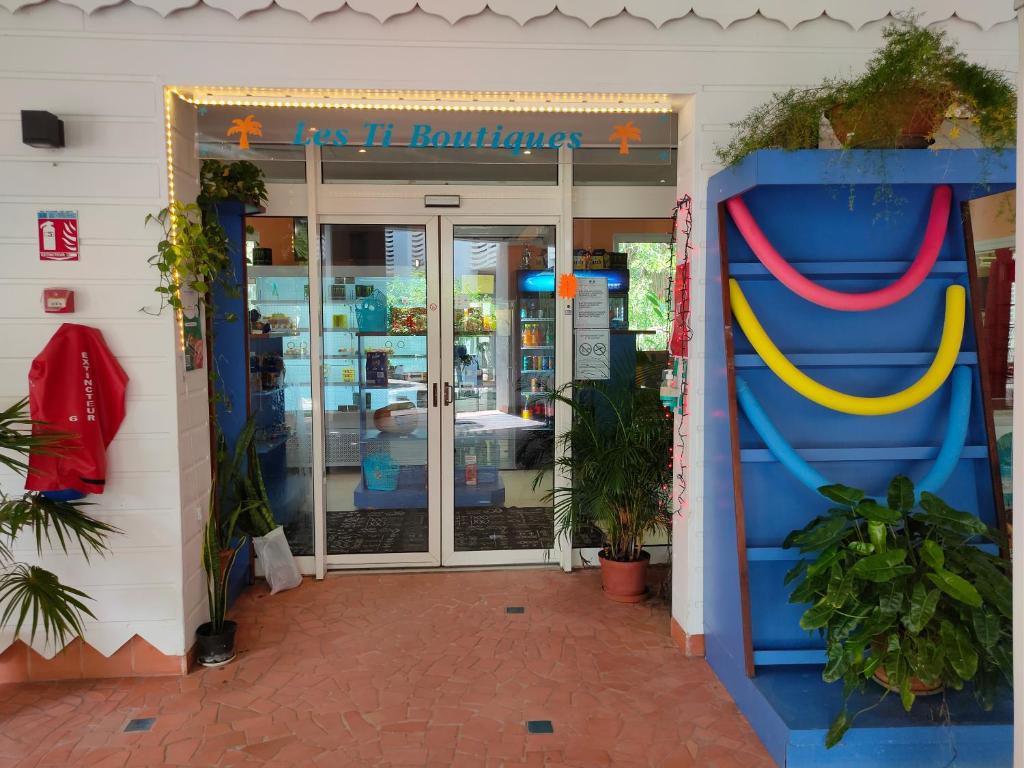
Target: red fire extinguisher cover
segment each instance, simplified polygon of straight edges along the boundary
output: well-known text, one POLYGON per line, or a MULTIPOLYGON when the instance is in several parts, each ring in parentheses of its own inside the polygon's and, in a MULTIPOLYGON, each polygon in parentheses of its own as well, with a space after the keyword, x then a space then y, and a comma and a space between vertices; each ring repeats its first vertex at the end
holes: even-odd
POLYGON ((33 362, 29 374, 29 402, 31 419, 45 424, 33 426, 34 434, 56 431, 70 436, 61 443, 58 456, 32 453, 29 460, 30 471, 26 479, 26 489, 34 491, 74 491, 97 494, 104 492, 107 470, 106 449, 114 437, 125 415, 124 399, 128 377, 108 348, 100 330, 83 325, 64 323, 57 331, 33 362))

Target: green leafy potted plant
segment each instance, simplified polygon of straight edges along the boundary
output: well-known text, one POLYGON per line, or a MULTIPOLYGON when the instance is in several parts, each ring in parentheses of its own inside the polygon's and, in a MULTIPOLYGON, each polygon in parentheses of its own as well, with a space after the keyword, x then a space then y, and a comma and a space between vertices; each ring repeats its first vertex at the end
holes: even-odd
MULTIPOLYGON (((888 487, 886 505, 865 496, 864 492, 841 485, 823 486, 818 492, 838 505, 787 537, 784 548, 796 547, 805 556, 786 576, 786 584, 799 580, 789 601, 811 604, 801 617, 801 628, 820 631, 826 643, 825 682, 843 680, 846 699, 873 679, 884 688, 881 699, 895 691, 908 712, 918 696, 940 691, 945 686, 959 690, 970 680, 980 706, 991 710, 1000 676, 1012 684, 1012 607, 1009 562, 977 545, 1005 546, 1005 537, 969 513, 957 511, 933 494, 923 492, 918 505, 911 481, 898 475, 888 487)), ((826 746, 837 745, 860 712, 850 714, 845 703, 826 735, 826 746)))
MULTIPOLYGON (((82 591, 62 583, 54 573, 40 566, 16 561, 12 545, 20 534, 34 537, 37 556, 43 556, 45 546, 57 544, 66 555, 76 542, 84 558, 107 552, 106 536, 121 532, 111 525, 88 515, 83 511, 84 503, 52 500, 43 493, 30 491, 11 497, 0 490, 0 608, 0 627, 13 626, 15 637, 29 621, 31 640, 41 628, 47 641, 56 641, 62 647, 68 639, 84 634, 83 616, 95 617, 83 601, 91 598, 82 591)), ((60 455, 62 442, 67 436, 61 433, 32 431, 41 424, 29 417, 27 399, 22 399, 0 412, 0 465, 23 476, 30 471, 27 460, 30 454, 60 455)))
POLYGON ((219 202, 230 199, 234 199, 259 208, 267 199, 268 195, 262 169, 252 162, 243 160, 226 163, 213 159, 204 159, 200 171, 200 194, 196 202, 205 210, 211 210, 219 202))
MULTIPOLYGON (((551 393, 552 398, 572 408, 572 426, 558 438, 568 450, 555 462, 565 475, 572 478, 571 486, 554 486, 543 498, 553 502, 556 535, 571 540, 573 534, 597 526, 605 540, 600 555, 603 588, 606 596, 618 602, 639 602, 646 595, 646 570, 650 557, 643 545, 650 535, 668 528, 671 518, 670 508, 672 424, 660 402, 657 390, 633 387, 613 394, 598 383, 578 383, 572 397, 565 388, 551 393)), ((547 470, 540 471, 534 482, 535 488, 547 479, 547 470)))
POLYGON ((147 215, 146 223, 155 222, 164 229, 164 238, 158 243, 157 253, 148 260, 159 272, 159 284, 155 290, 161 297, 160 312, 166 304, 176 311, 182 311, 181 292, 185 288, 195 291, 208 314, 213 311, 212 289, 219 281, 228 291, 237 290, 237 279, 231 269, 227 236, 216 215, 216 204, 232 198, 258 206, 267 200, 267 193, 262 170, 250 161, 238 161, 230 164, 208 159, 203 161, 200 174, 200 193, 195 203, 185 203, 175 200, 156 214, 147 215))
POLYGON ((719 160, 726 165, 733 165, 758 149, 777 148, 792 150, 818 147, 821 120, 826 116, 843 148, 918 148, 928 146, 944 118, 966 118, 976 126, 982 144, 998 150, 1014 146, 1016 137, 1016 92, 1004 73, 968 61, 944 31, 921 26, 913 16, 900 18, 883 30, 883 44, 869 60, 861 76, 848 78, 829 77, 816 87, 790 90, 774 95, 733 126, 736 134, 726 145, 715 148, 719 160))

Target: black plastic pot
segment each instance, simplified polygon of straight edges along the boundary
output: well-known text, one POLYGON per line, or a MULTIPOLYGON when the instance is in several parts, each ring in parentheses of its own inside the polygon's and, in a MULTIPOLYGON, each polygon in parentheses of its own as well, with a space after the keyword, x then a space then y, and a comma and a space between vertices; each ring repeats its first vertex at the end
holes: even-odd
POLYGON ((213 627, 211 622, 204 623, 196 630, 197 658, 198 663, 204 666, 219 666, 225 664, 233 659, 235 655, 235 637, 237 626, 235 621, 225 620, 222 631, 216 634, 212 633, 213 627))

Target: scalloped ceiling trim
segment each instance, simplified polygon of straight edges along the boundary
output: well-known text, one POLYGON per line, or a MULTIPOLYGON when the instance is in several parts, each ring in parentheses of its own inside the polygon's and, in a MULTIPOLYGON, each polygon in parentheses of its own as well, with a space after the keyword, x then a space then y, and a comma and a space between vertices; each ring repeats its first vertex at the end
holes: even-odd
MULTIPOLYGON (((300 14, 311 21, 319 16, 346 8, 370 15, 382 23, 420 7, 423 12, 443 18, 451 25, 487 10, 514 20, 521 25, 556 12, 591 26, 624 12, 649 22, 659 28, 669 21, 679 19, 691 14, 714 21, 725 29, 737 21, 757 15, 783 23, 790 28, 824 15, 846 23, 855 29, 893 14, 911 10, 915 3, 889 0, 737 0, 602 0, 418 0, 271 0, 205 0, 205 5, 225 11, 238 18, 267 9, 274 5, 300 14)), ((930 0, 921 17, 926 24, 954 17, 977 24, 983 30, 1014 19, 1013 7, 1005 0, 930 0)), ((200 5, 199 0, 128 0, 133 4, 153 10, 163 16, 200 5)), ((124 0, 60 0, 89 14, 99 9, 120 4, 124 0)), ((0 0, 0 6, 11 12, 55 0, 0 0)))

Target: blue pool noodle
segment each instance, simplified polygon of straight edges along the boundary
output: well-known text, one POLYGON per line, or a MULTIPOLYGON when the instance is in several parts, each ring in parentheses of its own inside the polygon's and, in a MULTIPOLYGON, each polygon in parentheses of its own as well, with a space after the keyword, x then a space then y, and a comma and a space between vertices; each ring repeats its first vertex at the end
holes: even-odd
MULTIPOLYGON (((970 367, 957 366, 952 373, 952 389, 947 430, 938 454, 931 469, 919 483, 915 484, 915 494, 918 499, 923 492, 937 493, 946 483, 959 461, 966 439, 970 413, 972 380, 970 367)), ((831 484, 826 478, 811 467, 793 448, 781 434, 769 418, 743 378, 737 375, 736 382, 737 398, 747 418, 773 456, 804 485, 816 493, 820 487, 831 484)))

